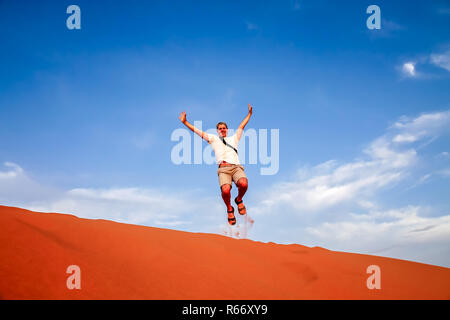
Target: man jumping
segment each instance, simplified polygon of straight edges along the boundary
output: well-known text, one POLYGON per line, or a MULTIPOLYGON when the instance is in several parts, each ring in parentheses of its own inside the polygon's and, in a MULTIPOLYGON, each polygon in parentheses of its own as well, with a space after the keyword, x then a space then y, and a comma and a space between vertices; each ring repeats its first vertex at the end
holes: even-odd
POLYGON ((222 198, 227 208, 228 218, 229 225, 236 225, 236 220, 234 213, 234 208, 231 204, 231 196, 232 180, 238 188, 238 195, 234 200, 238 208, 239 214, 246 215, 246 208, 243 203, 242 199, 248 188, 248 181, 244 171, 244 167, 240 164, 237 149, 238 144, 241 138, 244 128, 247 124, 252 114, 252 108, 249 103, 249 110, 247 115, 239 126, 235 134, 229 137, 227 136, 228 130, 227 124, 223 122, 219 122, 216 126, 218 136, 212 134, 208 134, 197 128, 191 124, 186 120, 186 112, 180 113, 180 121, 184 124, 191 130, 209 143, 213 148, 218 165, 218 175, 222 198))

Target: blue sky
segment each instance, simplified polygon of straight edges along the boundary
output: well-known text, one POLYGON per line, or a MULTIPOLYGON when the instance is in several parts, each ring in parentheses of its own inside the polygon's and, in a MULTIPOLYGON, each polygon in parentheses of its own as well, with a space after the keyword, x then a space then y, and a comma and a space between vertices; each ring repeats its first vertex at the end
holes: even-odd
POLYGON ((188 121, 201 120, 204 128, 214 128, 217 121, 225 121, 234 129, 246 115, 248 102, 253 105, 254 112, 247 129, 279 129, 279 169, 276 175, 260 175, 261 163, 245 165, 250 182, 245 204, 255 222, 247 237, 254 240, 322 246, 330 249, 383 255, 450 267, 450 154, 450 4, 445 1, 290 1, 37 1, 0 1, 0 137, 0 203, 45 211, 71 213, 81 217, 110 219, 125 222, 197 232, 228 233, 214 165, 175 165, 171 160, 171 150, 177 144, 169 138, 175 130, 182 127, 177 114, 186 109, 188 121), (366 7, 376 3, 381 9, 381 30, 368 30, 366 7), (66 8, 73 3, 81 8, 81 30, 68 30, 66 8))

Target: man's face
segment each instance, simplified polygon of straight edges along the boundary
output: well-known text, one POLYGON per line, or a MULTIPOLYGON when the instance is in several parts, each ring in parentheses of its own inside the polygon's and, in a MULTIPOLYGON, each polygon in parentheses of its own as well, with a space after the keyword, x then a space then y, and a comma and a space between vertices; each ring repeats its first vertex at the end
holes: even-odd
POLYGON ((222 137, 226 137, 227 135, 228 129, 225 124, 220 124, 217 129, 218 134, 222 137))

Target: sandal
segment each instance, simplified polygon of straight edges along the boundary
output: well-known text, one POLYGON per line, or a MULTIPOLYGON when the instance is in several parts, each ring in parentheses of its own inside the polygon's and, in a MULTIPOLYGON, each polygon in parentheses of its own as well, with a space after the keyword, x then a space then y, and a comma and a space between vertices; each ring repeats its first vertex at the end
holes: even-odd
MULTIPOLYGON (((230 225, 235 225, 236 223, 236 219, 234 215, 233 216, 233 218, 228 218, 228 221, 230 225)), ((231 211, 227 211, 227 213, 232 213, 234 214, 234 208, 233 206, 231 211)))
POLYGON ((239 208, 239 204, 243 203, 243 201, 242 200, 238 202, 237 200, 237 196, 234 201, 235 201, 236 205, 238 205, 238 210, 240 215, 245 215, 246 213, 246 208, 244 204, 241 208, 239 208))

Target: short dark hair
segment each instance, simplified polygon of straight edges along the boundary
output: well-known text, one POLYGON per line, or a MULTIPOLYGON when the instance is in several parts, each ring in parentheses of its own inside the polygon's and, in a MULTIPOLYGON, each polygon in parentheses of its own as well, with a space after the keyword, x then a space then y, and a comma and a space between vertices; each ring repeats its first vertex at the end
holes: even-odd
POLYGON ((218 124, 217 122, 216 129, 218 129, 219 125, 223 124, 224 125, 225 125, 228 130, 228 127, 226 123, 224 122, 219 122, 218 124))

